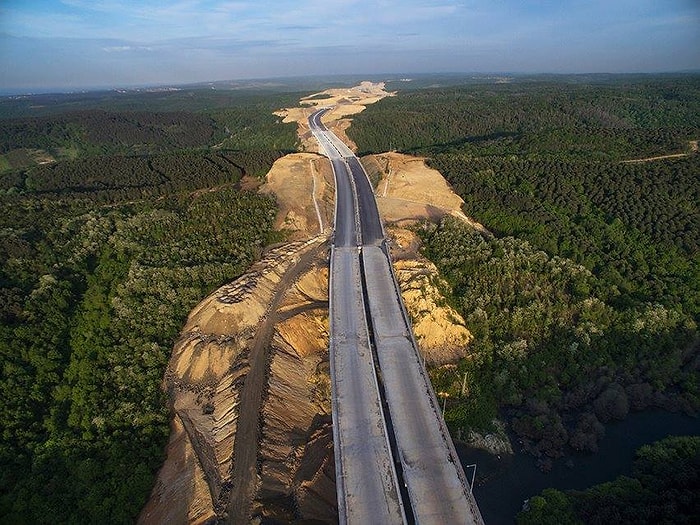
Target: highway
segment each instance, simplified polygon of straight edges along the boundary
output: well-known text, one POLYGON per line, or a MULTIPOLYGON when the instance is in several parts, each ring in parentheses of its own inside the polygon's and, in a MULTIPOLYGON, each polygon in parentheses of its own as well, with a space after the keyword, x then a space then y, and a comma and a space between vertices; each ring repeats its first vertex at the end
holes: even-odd
POLYGON ((329 291, 331 328, 330 347, 337 488, 340 523, 479 524, 483 521, 461 467, 420 357, 394 275, 372 187, 358 159, 320 120, 327 109, 321 109, 309 117, 311 131, 332 163, 336 184, 336 204, 329 291))
MULTIPOLYGON (((329 292, 330 344, 333 425, 336 465, 336 480, 340 523, 359 524, 379 523, 392 524, 407 523, 399 490, 399 485, 390 446, 372 352, 362 289, 358 284, 361 280, 361 267, 358 255, 359 231, 359 219, 352 179, 344 159, 328 137, 322 133, 319 120, 312 130, 331 161, 336 181, 336 201, 334 239, 331 257, 331 284, 329 292)), ((320 119, 320 112, 310 118, 320 119)))
POLYGON ((334 398, 334 442, 342 444, 336 457, 336 482, 340 488, 339 513, 347 516, 346 523, 404 523, 405 518, 384 418, 365 316, 361 289, 349 281, 359 282, 361 271, 356 247, 348 248, 336 248, 332 259, 333 273, 348 281, 342 285, 333 287, 331 298, 331 365, 336 394, 334 398))

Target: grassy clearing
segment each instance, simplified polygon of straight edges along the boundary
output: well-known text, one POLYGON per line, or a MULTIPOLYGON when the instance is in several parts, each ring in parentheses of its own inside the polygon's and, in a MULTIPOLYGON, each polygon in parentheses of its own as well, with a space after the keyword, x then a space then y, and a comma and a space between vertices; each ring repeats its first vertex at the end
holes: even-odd
POLYGON ((3 172, 8 171, 13 168, 12 167, 9 160, 6 155, 0 155, 0 173, 3 172))

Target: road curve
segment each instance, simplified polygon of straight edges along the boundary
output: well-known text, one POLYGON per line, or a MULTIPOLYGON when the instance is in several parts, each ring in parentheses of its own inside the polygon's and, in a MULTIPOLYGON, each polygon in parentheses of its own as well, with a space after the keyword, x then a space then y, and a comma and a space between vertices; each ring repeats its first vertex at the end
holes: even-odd
POLYGON ((358 256, 359 230, 359 217, 352 178, 343 157, 324 132, 325 128, 320 123, 320 112, 314 116, 318 122, 311 128, 332 163, 336 184, 336 203, 334 239, 331 255, 329 303, 330 331, 330 366, 332 386, 332 407, 339 517, 340 524, 405 524, 406 520, 399 489, 398 480, 391 451, 372 352, 362 290, 358 284, 361 280, 361 268, 358 256))

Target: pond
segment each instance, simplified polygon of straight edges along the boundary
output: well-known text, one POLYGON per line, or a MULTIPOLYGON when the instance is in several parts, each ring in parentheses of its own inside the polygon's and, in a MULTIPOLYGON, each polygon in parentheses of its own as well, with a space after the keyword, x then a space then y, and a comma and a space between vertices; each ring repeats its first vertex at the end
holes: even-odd
POLYGON ((681 414, 661 411, 645 411, 631 414, 625 420, 606 425, 606 434, 599 444, 599 452, 594 454, 578 454, 555 461, 551 472, 543 473, 536 467, 534 458, 517 451, 514 456, 503 456, 499 458, 486 452, 459 444, 456 447, 468 478, 471 479, 472 469, 466 466, 476 463, 477 469, 474 495, 487 525, 513 524, 516 515, 521 509, 524 501, 549 487, 561 490, 574 489, 584 489, 592 485, 612 480, 620 475, 629 474, 636 449, 643 445, 674 435, 700 435, 700 419, 681 414))

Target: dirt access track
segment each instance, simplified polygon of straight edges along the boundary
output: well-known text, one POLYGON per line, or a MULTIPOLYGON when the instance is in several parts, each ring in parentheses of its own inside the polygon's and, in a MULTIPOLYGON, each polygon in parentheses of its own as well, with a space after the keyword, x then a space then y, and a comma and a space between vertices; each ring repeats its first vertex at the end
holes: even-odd
POLYGON ((385 91, 383 83, 374 83, 366 81, 359 85, 351 88, 330 89, 301 99, 299 107, 289 108, 274 113, 283 118, 284 123, 296 122, 302 150, 320 153, 318 144, 311 134, 308 123, 308 117, 320 107, 332 107, 322 118, 324 124, 347 144, 351 149, 356 150, 356 145, 347 137, 345 130, 351 125, 351 119, 347 118, 364 110, 366 106, 393 94, 385 91))
POLYGON ((683 158, 698 152, 699 148, 698 144, 699 140, 692 140, 688 142, 690 150, 688 153, 676 153, 643 158, 637 159, 633 159, 622 161, 624 163, 643 163, 656 161, 661 160, 677 158, 683 158))
MULTIPOLYGON (((314 519, 316 523, 337 523, 328 354, 328 253, 334 213, 334 183, 329 161, 321 155, 308 129, 307 117, 319 106, 335 106, 322 119, 343 140, 352 115, 387 95, 382 85, 365 82, 352 88, 328 90, 302 99, 299 107, 279 111, 286 122, 297 122, 303 151, 278 159, 257 191, 275 194, 279 205, 276 227, 287 232, 288 242, 272 248, 242 276, 206 297, 191 313, 175 346, 163 381, 171 407, 171 434, 167 455, 150 497, 139 518, 139 524, 259 523, 266 518, 282 524, 314 519)), ((418 254, 419 240, 407 226, 420 219, 437 220, 450 213, 480 229, 459 210, 462 203, 437 171, 427 168, 423 160, 393 153, 364 158, 363 163, 379 182, 377 189, 380 211, 389 232, 396 271, 420 347, 430 364, 446 364, 466 356, 471 335, 458 314, 446 305, 436 285, 437 269, 418 254)))

